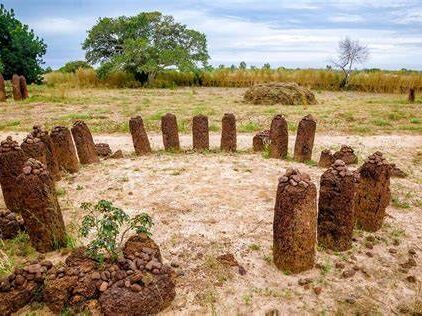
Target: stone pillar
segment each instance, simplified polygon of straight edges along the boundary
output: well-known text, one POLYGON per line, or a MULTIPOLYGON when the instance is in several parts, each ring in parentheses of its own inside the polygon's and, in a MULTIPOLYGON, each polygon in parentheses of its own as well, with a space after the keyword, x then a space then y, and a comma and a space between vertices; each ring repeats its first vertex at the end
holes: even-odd
POLYGON ((176 151, 180 150, 180 145, 178 131, 177 120, 175 115, 170 113, 165 114, 167 115, 162 116, 161 121, 161 126, 163 141, 164 149, 168 151, 174 150, 176 151))
POLYGON ((31 134, 29 134, 24 140, 21 145, 22 150, 25 152, 28 158, 32 158, 39 161, 43 164, 47 164, 46 150, 46 146, 45 145, 41 140, 40 138, 36 137, 35 137, 31 134))
POLYGON ((256 152, 264 151, 266 146, 270 145, 270 132, 269 130, 265 130, 256 134, 253 138, 253 151, 256 152))
POLYGON ((341 145, 341 149, 339 151, 335 152, 333 156, 335 160, 343 160, 347 165, 352 164, 357 164, 358 162, 358 158, 351 147, 347 145, 341 145))
POLYGON ((112 151, 110 147, 107 143, 96 143, 95 146, 97 154, 99 157, 108 158, 112 155, 112 151))
POLYGON ((71 129, 71 130, 77 151, 80 163, 83 164, 89 164, 101 162, 97 154, 94 141, 91 133, 87 125, 82 121, 76 121, 71 129))
POLYGON ((6 94, 5 85, 4 77, 3 77, 1 73, 0 76, 0 102, 5 102, 7 98, 6 94))
POLYGON ((409 91, 408 98, 408 102, 410 103, 414 103, 415 101, 415 90, 414 88, 410 88, 409 91))
POLYGON ((15 101, 19 101, 22 100, 22 96, 20 86, 20 78, 18 75, 14 74, 12 77, 11 84, 12 82, 12 89, 13 97, 15 101))
POLYGON ((286 119, 281 115, 276 115, 271 122, 270 135, 271 144, 270 145, 270 158, 286 158, 288 151, 288 125, 286 119))
POLYGON ((321 153, 319 161, 318 166, 322 168, 327 168, 331 166, 335 161, 335 157, 334 159, 333 154, 330 149, 324 149, 321 153))
POLYGON ((143 155, 151 153, 151 148, 149 140, 146 132, 144 126, 143 121, 141 116, 135 116, 137 117, 132 117, 129 122, 129 127, 132 138, 135 151, 136 155, 143 155))
POLYGON ((53 144, 54 151, 60 168, 70 173, 74 173, 79 171, 79 164, 78 159, 73 141, 72 136, 68 128, 61 126, 57 126, 52 129, 51 135, 51 139, 53 144))
POLYGON ((357 220, 357 226, 365 231, 374 232, 381 228, 386 214, 386 208, 389 204, 391 195, 390 190, 390 185, 391 167, 390 165, 383 156, 381 152, 377 152, 372 155, 370 155, 363 165, 358 170, 360 177, 355 202, 355 212, 357 220))
POLYGON ((20 88, 22 99, 23 100, 29 97, 29 95, 27 85, 26 78, 24 76, 20 76, 19 79, 20 84, 20 88))
POLYGON ((197 151, 200 151, 209 150, 209 130, 208 117, 203 115, 198 115, 193 117, 192 127, 193 143, 193 149, 197 151))
POLYGON ((300 173, 297 169, 288 168, 285 175, 280 178, 278 186, 275 206, 273 228, 273 261, 277 268, 283 271, 291 273, 298 273, 310 269, 314 266, 316 237, 317 221, 316 187, 310 180, 309 175, 300 173))
POLYGON ((0 210, 0 239, 12 239, 17 236, 23 227, 23 226, 20 219, 16 216, 16 214, 8 210, 0 210))
POLYGON ((308 161, 312 159, 312 153, 314 142, 316 127, 316 122, 312 116, 313 115, 307 115, 303 118, 302 118, 298 125, 297 135, 294 150, 294 160, 301 162, 308 161))
POLYGON ((225 113, 222 119, 222 125, 221 142, 220 149, 223 151, 231 152, 235 152, 237 148, 236 124, 236 119, 233 113, 225 113))
POLYGON ((25 153, 20 147, 18 143, 9 136, 6 140, 2 141, 0 145, 0 182, 6 207, 11 211, 18 212, 21 210, 21 200, 19 194, 19 189, 17 185, 17 178, 20 174, 27 158, 25 153))
POLYGON ((59 248, 65 246, 65 237, 66 233, 63 219, 56 195, 54 182, 48 173, 47 166, 34 159, 30 158, 26 162, 21 174, 17 180, 20 189, 20 195, 22 199, 23 207, 21 214, 24 221, 24 224, 30 238, 32 244, 37 251, 42 252, 48 252, 59 248))
POLYGON ((354 201, 356 190, 357 175, 350 171, 342 160, 336 160, 332 166, 322 174, 320 184, 320 190, 318 206, 318 244, 324 247, 336 251, 344 251, 352 248, 352 239, 355 222, 354 209, 354 201))

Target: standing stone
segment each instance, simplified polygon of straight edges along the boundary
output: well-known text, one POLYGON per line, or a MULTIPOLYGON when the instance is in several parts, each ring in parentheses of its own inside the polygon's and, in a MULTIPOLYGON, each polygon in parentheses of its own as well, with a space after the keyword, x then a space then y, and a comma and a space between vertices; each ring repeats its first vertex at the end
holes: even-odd
POLYGON ((316 122, 312 116, 313 115, 307 115, 299 122, 298 127, 297 134, 294 151, 294 160, 301 162, 308 161, 312 159, 312 153, 314 142, 316 127, 316 122))
POLYGON ((346 164, 341 160, 336 160, 332 166, 322 174, 320 184, 320 190, 318 208, 318 244, 324 247, 336 251, 344 251, 352 248, 352 241, 353 229, 355 224, 354 207, 354 201, 356 189, 357 176, 352 172, 348 170, 346 164))
POLYGON ((408 102, 410 103, 414 103, 415 101, 415 90, 414 88, 410 88, 409 91, 408 98, 408 102))
POLYGON ((335 160, 338 160, 339 159, 344 161, 347 165, 352 164, 357 164, 358 162, 358 158, 351 147, 347 145, 341 145, 341 149, 339 151, 335 152, 333 156, 335 160))
POLYGON ((135 116, 137 117, 132 117, 129 122, 129 127, 132 138, 135 151, 136 155, 143 155, 151 153, 151 148, 149 140, 146 131, 144 127, 143 121, 141 116, 135 116))
POLYGON ((15 101, 19 101, 22 100, 22 96, 20 86, 20 78, 18 75, 14 74, 12 77, 11 84, 12 82, 12 91, 13 97, 15 101))
POLYGON ((264 151, 266 147, 270 145, 270 130, 263 130, 265 131, 258 132, 253 138, 253 151, 256 152, 264 151))
POLYGON ((24 76, 20 76, 19 79, 20 84, 20 88, 22 99, 23 100, 29 97, 29 95, 27 85, 26 78, 24 76))
POLYGON ((96 143, 95 146, 97 154, 100 157, 107 158, 111 156, 112 155, 112 151, 109 145, 110 144, 104 143, 96 143))
POLYGON ((4 78, 1 73, 0 76, 0 102, 5 102, 7 98, 6 96, 5 83, 4 78))
POLYGON ((22 150, 25 152, 28 158, 32 158, 39 161, 43 164, 47 164, 47 158, 46 147, 44 143, 42 142, 40 138, 36 137, 35 138, 32 134, 28 134, 28 135, 24 140, 21 145, 22 150))
POLYGON ((20 174, 27 158, 25 153, 20 147, 18 143, 9 136, 6 140, 2 141, 0 145, 0 182, 6 207, 11 211, 18 212, 21 210, 21 200, 19 194, 19 189, 17 185, 17 178, 20 174))
POLYGON ((390 190, 390 186, 391 166, 386 160, 381 152, 376 152, 372 155, 370 155, 363 165, 358 170, 360 177, 355 202, 355 211, 357 219, 357 226, 365 231, 374 232, 381 228, 386 214, 386 208, 389 204, 391 195, 390 190))
POLYGON ((0 239, 12 239, 16 237, 19 233, 23 227, 23 226, 20 219, 16 216, 16 214, 8 210, 0 210, 0 239))
POLYGON ((193 117, 192 129, 193 141, 193 149, 199 151, 209 150, 209 130, 208 117, 203 115, 198 115, 193 117))
POLYGON ((221 142, 220 149, 223 151, 231 152, 235 152, 237 148, 236 124, 236 119, 233 113, 225 113, 222 119, 222 125, 221 142))
POLYGON ((281 115, 276 115, 271 122, 270 135, 271 144, 270 145, 270 158, 286 158, 288 151, 288 125, 286 119, 281 115))
POLYGON ((273 261, 277 268, 283 271, 291 273, 298 273, 312 268, 314 264, 317 222, 316 186, 310 180, 310 176, 292 168, 288 168, 285 175, 280 178, 278 186, 275 207, 273 227, 273 261))
POLYGON ((97 154, 94 141, 91 133, 87 125, 82 121, 76 121, 71 129, 71 130, 77 151, 80 163, 83 164, 89 164, 101 162, 97 154))
POLYGON ((324 149, 321 153, 320 158, 318 164, 319 167, 326 168, 330 167, 335 161, 335 159, 332 152, 328 149, 324 149))
POLYGON ((176 151, 180 150, 180 147, 178 131, 177 120, 175 115, 170 113, 168 113, 161 117, 161 126, 164 148, 168 151, 174 150, 176 151))
POLYGON ((65 245, 65 228, 63 219, 56 195, 54 182, 48 173, 47 166, 34 159, 30 158, 25 164, 20 175, 17 180, 20 190, 23 206, 21 214, 27 231, 32 244, 36 250, 43 253, 57 249, 65 245))
POLYGON ((78 159, 73 141, 72 136, 68 128, 61 126, 57 126, 52 129, 51 135, 51 139, 53 144, 54 151, 56 155, 58 163, 60 168, 70 173, 74 173, 79 171, 79 164, 78 159))

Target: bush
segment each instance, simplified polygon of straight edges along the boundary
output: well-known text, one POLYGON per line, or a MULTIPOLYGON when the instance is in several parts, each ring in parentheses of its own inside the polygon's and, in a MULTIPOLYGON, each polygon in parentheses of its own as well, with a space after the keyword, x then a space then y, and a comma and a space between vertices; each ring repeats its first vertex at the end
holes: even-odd
POLYGON ((82 69, 92 69, 94 68, 85 61, 72 61, 67 63, 62 67, 58 70, 58 71, 66 73, 75 73, 77 70, 82 69))

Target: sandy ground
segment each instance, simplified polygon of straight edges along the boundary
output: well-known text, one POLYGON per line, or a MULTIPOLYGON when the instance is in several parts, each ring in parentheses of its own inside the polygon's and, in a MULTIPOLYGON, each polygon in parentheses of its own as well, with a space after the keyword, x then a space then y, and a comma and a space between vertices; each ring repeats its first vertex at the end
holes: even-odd
MULTIPOLYGON (((317 262, 319 267, 298 275, 285 275, 272 264, 272 222, 277 180, 288 167, 296 167, 309 174, 317 185, 324 170, 312 165, 264 158, 250 151, 252 135, 242 134, 237 138, 241 153, 231 154, 214 153, 200 154, 192 153, 168 154, 160 151, 145 157, 133 157, 131 140, 128 135, 94 135, 95 141, 109 143, 114 150, 122 149, 126 156, 123 160, 104 160, 100 164, 83 167, 78 174, 66 177, 56 185, 66 191, 60 200, 66 223, 72 228, 84 214, 79 208, 81 201, 94 202, 106 198, 131 213, 146 211, 154 218, 153 237, 161 247, 165 262, 178 265, 177 297, 165 314, 262 314, 275 308, 282 314, 377 314, 394 314, 402 312, 422 311, 422 294, 421 290, 422 272, 422 169, 419 161, 415 161, 416 153, 421 151, 422 136, 339 136, 317 135, 313 160, 318 160, 321 148, 337 148, 344 143, 353 146, 360 157, 381 149, 391 161, 395 162, 410 175, 405 179, 392 179, 392 195, 408 201, 409 207, 389 206, 385 225, 379 232, 371 234, 356 230, 353 249, 341 254, 318 249, 317 262), (216 256, 231 252, 248 273, 242 276, 235 267, 227 268, 216 262, 216 256), (405 269, 399 266, 409 259, 409 250, 415 250, 416 267, 405 269), (354 277, 344 279, 341 271, 354 268, 358 270, 354 277), (298 281, 305 278, 313 279, 308 286, 300 286, 298 281), (405 279, 409 276, 417 277, 416 284, 405 279), (321 287, 321 295, 315 294, 314 287, 321 287), (335 268, 337 262, 343 263, 345 268, 335 268)), ((161 135, 150 135, 153 149, 161 149, 161 135)), ((191 144, 191 135, 182 135, 181 146, 188 149, 191 144)), ((211 147, 218 147, 219 135, 211 135, 211 147)), ((1 140, 11 133, 0 133, 1 140)), ((12 133, 17 139, 25 135, 12 133)), ((294 137, 289 144, 292 149, 294 137)))

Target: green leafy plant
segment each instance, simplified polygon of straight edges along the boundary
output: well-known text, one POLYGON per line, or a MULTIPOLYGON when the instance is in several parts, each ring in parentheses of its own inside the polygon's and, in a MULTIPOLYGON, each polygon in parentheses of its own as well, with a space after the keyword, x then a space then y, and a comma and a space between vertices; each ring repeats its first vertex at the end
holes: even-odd
POLYGON ((105 200, 101 200, 95 205, 88 203, 82 203, 81 208, 90 213, 83 217, 81 226, 79 232, 82 237, 87 237, 93 234, 93 240, 87 246, 87 254, 96 261, 103 262, 106 256, 113 260, 117 259, 118 256, 121 251, 121 246, 125 236, 129 231, 133 231, 151 236, 150 230, 153 225, 152 218, 146 213, 142 213, 132 217, 128 215, 121 209, 115 206, 110 202, 105 200), (120 240, 117 239, 120 234, 120 240))

